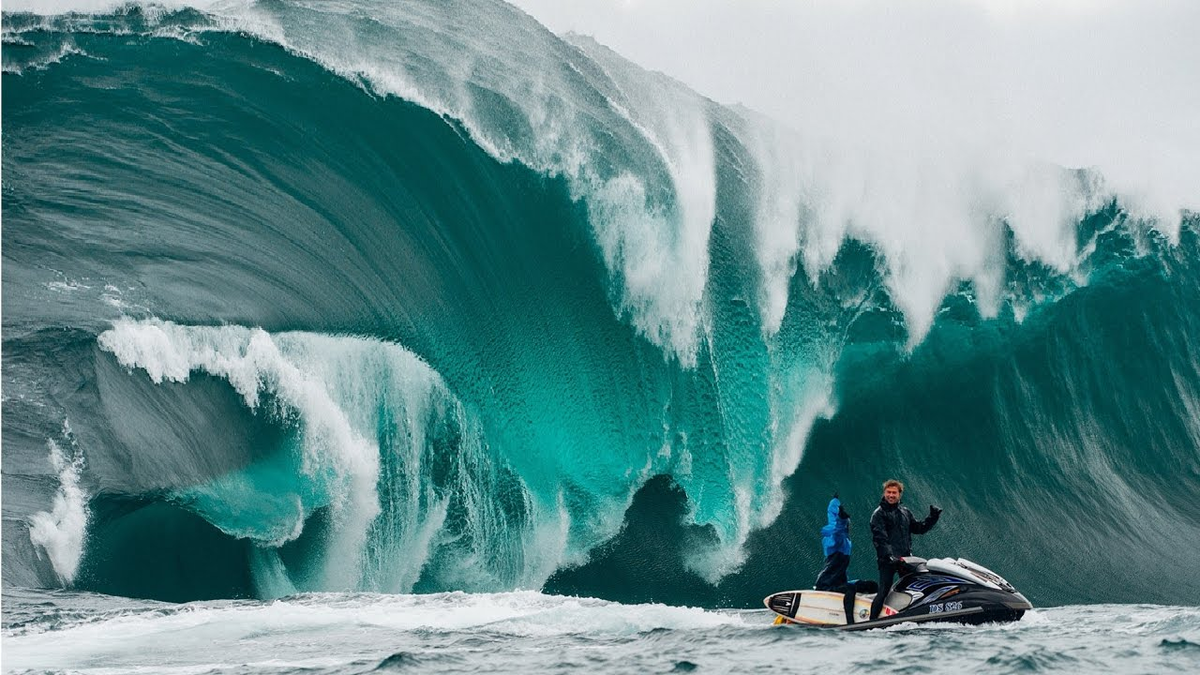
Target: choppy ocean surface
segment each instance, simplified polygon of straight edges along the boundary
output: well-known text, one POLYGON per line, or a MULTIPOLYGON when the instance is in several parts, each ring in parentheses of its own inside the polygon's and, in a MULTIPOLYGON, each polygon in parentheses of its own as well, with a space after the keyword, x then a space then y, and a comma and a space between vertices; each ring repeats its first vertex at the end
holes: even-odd
POLYGON ((909 626, 852 634, 797 627, 774 627, 766 610, 718 610, 651 604, 635 605, 534 593, 395 595, 334 593, 303 595, 271 601, 207 601, 178 605, 69 592, 11 591, 5 597, 3 669, 8 672, 220 674, 225 673, 515 672, 711 673, 781 671, 830 673, 902 670, 921 673, 1190 672, 1200 668, 1200 608, 1145 605, 1072 606, 1035 610, 1017 623, 980 626, 909 626))

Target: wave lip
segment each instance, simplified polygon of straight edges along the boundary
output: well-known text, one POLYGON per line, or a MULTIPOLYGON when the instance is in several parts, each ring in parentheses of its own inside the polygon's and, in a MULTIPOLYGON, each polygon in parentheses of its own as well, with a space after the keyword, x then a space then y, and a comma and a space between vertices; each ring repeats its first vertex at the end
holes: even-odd
MULTIPOLYGON (((1077 277, 1083 260, 1075 229, 1079 220, 1125 194, 1096 171, 1051 165, 976 147, 948 148, 945 138, 880 139, 864 147, 856 137, 831 139, 812 130, 790 128, 752 111, 714 103, 667 76, 642 69, 590 38, 572 34, 556 36, 512 6, 490 2, 473 7, 472 22, 463 22, 451 4, 374 8, 370 15, 306 5, 249 4, 212 7, 215 24, 277 44, 381 95, 399 97, 460 122, 475 143, 501 162, 517 161, 537 171, 567 178, 573 197, 587 203, 590 223, 616 290, 615 308, 668 355, 693 368, 711 328, 713 224, 736 217, 756 233, 757 313, 768 339, 784 319, 786 280, 802 269, 814 283, 832 264, 849 238, 869 244, 880 256, 885 288, 905 319, 910 350, 926 336, 942 302, 963 280, 974 285, 982 314, 994 317, 1005 301, 1005 261, 1010 243, 1022 260, 1077 277), (730 196, 753 204, 749 214, 731 214, 730 196)), ((1184 217, 1179 208, 1135 213, 1173 240, 1184 217)))

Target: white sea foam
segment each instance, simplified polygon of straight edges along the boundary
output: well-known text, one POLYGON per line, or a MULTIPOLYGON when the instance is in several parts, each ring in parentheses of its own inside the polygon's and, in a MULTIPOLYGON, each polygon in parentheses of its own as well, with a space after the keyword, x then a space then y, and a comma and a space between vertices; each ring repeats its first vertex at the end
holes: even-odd
POLYGON ((772 413, 777 416, 783 412, 791 412, 791 418, 772 420, 774 444, 769 485, 770 491, 765 508, 759 513, 755 527, 764 527, 774 521, 782 510, 785 496, 781 488, 783 481, 794 473, 798 467, 812 427, 819 419, 832 417, 835 411, 833 376, 824 371, 813 369, 808 375, 817 382, 804 382, 800 388, 804 393, 804 399, 794 406, 772 405, 772 413))
POLYGON ((143 369, 154 382, 186 382, 194 370, 226 379, 252 409, 257 408, 264 393, 275 395, 285 417, 294 410, 304 438, 301 468, 307 475, 315 478, 331 471, 341 484, 334 494, 333 506, 337 523, 325 563, 326 588, 353 589, 357 587, 360 560, 370 524, 380 512, 376 483, 379 471, 379 447, 353 428, 345 412, 330 396, 324 382, 281 353, 277 342, 265 331, 234 326, 210 327, 185 327, 168 322, 121 319, 97 338, 102 348, 113 353, 124 367, 143 369))
MULTIPOLYGON (((313 505, 300 495, 328 495, 335 517, 334 530, 321 559, 323 574, 300 589, 410 591, 442 545, 455 545, 455 555, 439 557, 438 578, 455 588, 485 589, 540 586, 566 558, 568 518, 562 503, 539 504, 516 479, 504 476, 505 460, 492 453, 480 429, 433 369, 401 346, 363 338, 299 333, 272 334, 239 326, 184 326, 154 319, 138 321, 122 318, 99 337, 100 346, 127 368, 141 370, 154 382, 186 382, 192 373, 204 372, 227 380, 252 410, 270 402, 268 413, 297 426, 301 439, 300 475, 295 510, 281 509, 271 513, 280 523, 208 513, 216 526, 237 537, 252 538, 261 549, 252 566, 257 587, 265 598, 286 594, 294 587, 271 549, 298 537, 313 505), (516 490, 525 501, 525 517, 506 514, 495 496, 516 490), (430 437, 430 430, 449 423, 456 431, 450 448, 430 437), (452 533, 446 523, 451 498, 459 501, 452 533), (454 465, 453 475, 434 478, 435 464, 454 465), (382 438, 387 437, 387 457, 381 455, 382 438), (436 454, 456 452, 452 460, 436 454)), ((192 491, 209 499, 253 499, 254 481, 226 478, 192 491)), ((274 501, 288 496, 272 494, 274 501)))
MULTIPOLYGON (((353 22, 331 14, 332 28, 313 33, 282 13, 234 3, 216 9, 228 26, 278 43, 380 93, 399 96, 460 121, 477 144, 502 161, 518 161, 547 173, 566 176, 576 197, 586 200, 604 260, 620 291, 617 306, 644 335, 689 366, 694 364, 707 315, 703 300, 708 278, 708 241, 716 211, 716 172, 712 134, 714 105, 674 80, 642 70, 589 38, 566 34, 568 46, 508 15, 497 19, 521 35, 464 34, 462 49, 450 51, 408 31, 408 23, 425 23, 436 34, 440 19, 436 12, 421 18, 376 17, 407 36, 403 48, 354 40, 353 22), (512 125, 475 94, 478 87, 493 92, 520 111, 528 125, 512 125), (433 61, 438 77, 412 69, 406 49, 433 61)), ((923 339, 943 298, 960 280, 974 283, 980 311, 994 315, 1004 301, 1005 226, 1013 231, 1018 255, 1071 275, 1080 265, 1074 230, 1080 218, 1116 196, 1129 196, 1129 207, 1158 217, 1157 226, 1170 236, 1178 228, 1179 212, 1139 206, 1164 203, 1121 185, 1022 155, 993 139, 1004 135, 973 136, 956 123, 939 125, 910 111, 879 121, 875 111, 850 108, 835 116, 828 101, 807 117, 783 116, 794 132, 747 111, 723 109, 720 116, 754 157, 756 256, 762 279, 758 302, 764 332, 768 337, 781 325, 791 278, 800 263, 812 279, 831 264, 847 236, 867 242, 882 255, 885 286, 906 320, 910 348, 923 339)), ((795 102, 798 110, 815 110, 808 101, 795 102)))
POLYGON ((912 345, 922 339, 945 292, 961 279, 975 283, 984 314, 998 310, 1005 252, 1001 222, 1014 230, 1018 254, 1070 274, 1079 263, 1073 233, 1080 217, 1111 198, 1173 239, 1177 234, 1182 208, 1200 208, 1200 90, 1194 86, 1200 49, 1184 28, 1200 20, 1197 4, 1179 0, 1143 5, 1065 0, 1029 3, 966 0, 933 4, 885 2, 757 4, 727 2, 575 3, 514 0, 556 32, 589 34, 642 66, 670 74, 716 100, 747 104, 796 130, 783 136, 751 126, 739 133, 759 164, 758 257, 764 279, 761 304, 767 334, 779 326, 790 270, 800 261, 812 276, 830 263, 848 234, 869 243, 884 255, 887 288, 904 313, 912 345), (1090 169, 1082 180, 1072 169, 1090 169))
POLYGON ((69 41, 61 44, 57 52, 20 64, 14 63, 5 63, 2 72, 20 75, 27 70, 45 70, 51 66, 62 62, 72 56, 82 56, 90 58, 95 58, 69 41))
POLYGON ((70 280, 64 281, 54 281, 45 283, 45 287, 53 291, 64 293, 69 293, 81 290, 89 290, 91 287, 76 281, 70 280))
POLYGON ((89 513, 87 507, 88 496, 79 483, 84 466, 84 456, 73 436, 68 422, 64 421, 61 441, 70 448, 70 457, 63 449, 61 443, 53 439, 48 440, 49 461, 58 478, 59 484, 54 496, 51 510, 34 513, 29 520, 29 532, 31 541, 45 552, 62 584, 69 587, 75 579, 83 554, 89 513))
POLYGON ((687 670, 686 663, 720 671, 779 669, 781 645, 787 645, 790 662, 834 672, 887 660, 887 668, 905 668, 906 650, 932 651, 932 673, 954 673, 992 668, 997 662, 1082 664, 1115 664, 1120 671, 1187 670, 1198 618, 1195 608, 1118 605, 1058 607, 1029 613, 1019 622, 979 626, 929 625, 864 633, 850 639, 838 632, 772 626, 769 612, 670 607, 656 604, 625 605, 584 598, 568 598, 531 593, 476 595, 454 593, 416 596, 317 594, 264 603, 216 602, 169 605, 89 598, 84 620, 56 618, 49 632, 15 631, 4 635, 5 667, 15 671, 61 671, 105 675, 134 672, 168 673, 318 671, 411 669, 521 672, 586 668, 603 671, 664 672, 687 670))
POLYGON ((85 644, 112 634, 137 642, 175 631, 192 631, 209 635, 220 634, 231 639, 272 626, 297 630, 354 625, 365 629, 380 628, 396 631, 466 631, 485 627, 489 633, 516 636, 548 636, 585 634, 630 635, 658 628, 693 629, 746 624, 740 615, 683 606, 655 604, 628 605, 598 599, 549 595, 534 591, 473 594, 460 592, 413 595, 341 594, 329 593, 309 594, 274 601, 247 604, 191 602, 183 611, 166 613, 124 614, 102 622, 87 622, 62 631, 32 635, 30 642, 56 635, 60 641, 71 635, 70 642, 85 644))
POLYGON ((651 145, 669 173, 675 204, 674 209, 656 212, 641 195, 614 195, 604 186, 616 212, 631 204, 640 207, 635 213, 606 214, 601 210, 593 224, 610 270, 618 271, 624 290, 624 300, 640 330, 660 345, 669 346, 686 364, 695 365, 698 335, 704 314, 701 305, 709 267, 708 241, 716 211, 716 172, 711 126, 704 99, 667 78, 651 75, 591 41, 575 40, 575 45, 584 50, 602 69, 610 87, 607 104, 651 145))
POLYGON ((704 315, 701 302, 707 281, 709 235, 716 209, 715 166, 707 101, 676 82, 646 77, 643 71, 590 42, 586 71, 573 62, 581 56, 536 25, 520 25, 528 33, 503 39, 489 30, 461 36, 470 43, 449 51, 443 43, 427 42, 441 30, 436 10, 429 17, 383 12, 373 18, 391 25, 409 39, 383 44, 367 44, 356 36, 352 19, 331 15, 321 31, 314 32, 254 4, 224 3, 214 9, 222 26, 275 42, 378 94, 397 96, 460 122, 475 143, 501 162, 517 161, 545 173, 567 177, 574 196, 588 201, 595 231, 607 265, 620 290, 618 311, 628 314, 640 332, 688 365, 695 364, 698 334, 704 315), (506 116, 495 116, 488 102, 475 97, 476 86, 496 93, 509 105, 517 107, 530 127, 511 125, 506 116), (598 156, 598 146, 614 141, 637 145, 624 156, 598 156), (436 68, 435 74, 414 71, 409 48, 436 68), (429 24, 431 32, 410 34, 411 24, 429 24), (605 98, 606 109, 593 108, 597 91, 605 98), (608 129, 596 129, 597 117, 607 121, 608 129), (479 68, 482 62, 500 67, 479 68))
POLYGON ((49 632, 5 636, 5 667, 12 670, 67 670, 93 673, 138 672, 136 666, 149 663, 153 672, 210 672, 223 664, 252 663, 251 670, 276 671, 284 664, 302 668, 345 667, 347 650, 376 654, 400 638, 434 635, 481 636, 483 640, 550 640, 583 635, 589 640, 628 639, 655 629, 695 630, 746 626, 749 622, 737 614, 655 604, 625 605, 595 599, 551 596, 529 591, 493 594, 369 595, 318 594, 262 603, 192 603, 167 612, 160 607, 122 612, 110 618, 60 626, 49 632), (228 645, 222 653, 214 655, 213 644, 228 645))
MULTIPOLYGON (((756 254, 761 276, 759 304, 763 331, 767 337, 776 333, 782 324, 788 303, 790 282, 797 270, 802 241, 801 229, 810 214, 805 197, 813 192, 813 165, 804 163, 798 136, 747 112, 746 125, 739 125, 743 143, 758 163, 759 184, 754 225, 757 238, 756 254)), ((809 256, 830 261, 841 244, 843 233, 838 233, 829 241, 819 239, 814 231, 805 236, 809 256)), ((809 265, 811 279, 819 270, 819 266, 809 265)))

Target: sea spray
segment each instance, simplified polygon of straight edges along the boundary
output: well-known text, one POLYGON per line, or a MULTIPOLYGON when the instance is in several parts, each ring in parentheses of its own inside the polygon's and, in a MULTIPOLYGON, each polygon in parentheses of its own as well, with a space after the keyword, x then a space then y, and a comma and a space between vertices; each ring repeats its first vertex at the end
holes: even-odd
POLYGON ((173 500, 200 514, 228 534, 256 542, 253 567, 257 585, 272 597, 293 584, 304 589, 357 588, 405 592, 413 590, 429 561, 436 561, 437 584, 452 586, 539 585, 562 561, 561 551, 540 545, 538 531, 560 520, 553 509, 533 527, 525 523, 540 514, 528 500, 524 487, 491 455, 478 428, 431 368, 399 346, 364 339, 300 334, 269 335, 263 331, 234 326, 190 327, 157 320, 123 320, 99 336, 100 345, 128 368, 143 370, 153 382, 186 382, 194 371, 227 379, 251 409, 265 408, 264 414, 296 432, 294 438, 252 465, 203 485, 176 490, 173 500), (273 551, 301 537, 311 515, 329 508, 334 519, 315 563, 321 573, 288 577, 273 551), (540 548, 526 564, 523 540, 540 548), (444 528, 451 512, 455 522, 444 528))
POLYGON ((60 438, 47 440, 50 463, 58 479, 58 488, 54 494, 52 510, 34 513, 29 519, 29 533, 31 541, 47 555, 57 576, 63 585, 69 587, 74 582, 84 550, 85 538, 89 515, 87 508, 88 496, 80 485, 81 473, 85 466, 84 456, 71 431, 69 421, 64 420, 60 438), (64 443, 69 449, 69 455, 61 448, 64 443))

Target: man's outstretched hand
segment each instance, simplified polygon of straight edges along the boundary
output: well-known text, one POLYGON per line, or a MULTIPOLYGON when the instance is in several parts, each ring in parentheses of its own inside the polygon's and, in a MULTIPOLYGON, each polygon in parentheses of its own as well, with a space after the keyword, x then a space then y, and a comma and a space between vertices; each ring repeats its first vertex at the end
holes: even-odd
POLYGON ((939 517, 943 510, 939 507, 935 505, 930 505, 929 513, 931 517, 939 517))

